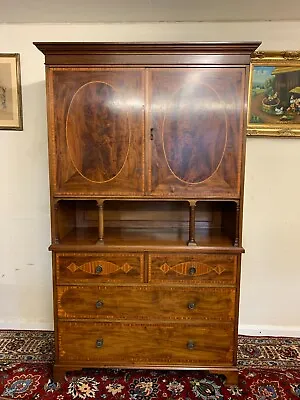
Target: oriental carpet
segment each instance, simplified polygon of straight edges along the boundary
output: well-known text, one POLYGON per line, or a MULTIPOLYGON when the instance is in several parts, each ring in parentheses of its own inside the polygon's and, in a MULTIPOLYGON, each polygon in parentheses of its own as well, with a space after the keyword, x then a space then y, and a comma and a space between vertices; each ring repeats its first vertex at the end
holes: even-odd
POLYGON ((207 400, 289 400, 300 399, 300 338, 251 337, 239 336, 238 362, 239 368, 239 387, 235 386, 227 387, 223 385, 223 376, 214 375, 199 371, 163 371, 103 369, 99 370, 93 369, 68 373, 63 382, 52 382, 51 377, 51 365, 53 358, 54 337, 52 332, 28 331, 0 331, 0 400, 22 399, 27 400, 75 400, 103 399, 126 400, 152 400, 165 399, 190 400, 194 399, 207 400))

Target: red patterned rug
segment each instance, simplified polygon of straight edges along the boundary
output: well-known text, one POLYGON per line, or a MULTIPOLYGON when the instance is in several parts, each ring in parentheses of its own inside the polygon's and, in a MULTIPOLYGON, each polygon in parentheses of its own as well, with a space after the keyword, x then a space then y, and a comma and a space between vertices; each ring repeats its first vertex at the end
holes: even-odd
POLYGON ((291 400, 300 398, 300 339, 289 338, 239 337, 239 386, 226 387, 223 383, 223 377, 202 372, 180 371, 111 370, 87 370, 80 373, 69 373, 63 382, 52 382, 51 377, 51 363, 53 356, 53 332, 21 331, 0 331, 0 400, 16 399, 33 400, 39 399, 64 400, 106 399, 143 400, 165 399, 190 400, 194 399, 211 400, 291 400))

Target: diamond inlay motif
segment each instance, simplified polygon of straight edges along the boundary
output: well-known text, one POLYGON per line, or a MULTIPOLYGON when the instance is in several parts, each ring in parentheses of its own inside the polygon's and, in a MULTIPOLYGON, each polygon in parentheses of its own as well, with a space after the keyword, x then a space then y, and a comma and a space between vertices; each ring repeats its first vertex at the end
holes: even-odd
POLYGON ((222 266, 222 265, 211 266, 206 264, 195 262, 183 262, 185 263, 180 263, 173 266, 170 266, 166 263, 162 264, 160 268, 160 270, 166 274, 170 271, 174 271, 178 274, 187 275, 189 274, 189 269, 192 268, 196 268, 195 276, 199 276, 208 274, 212 272, 213 270, 216 274, 220 275, 227 269, 222 266))
POLYGON ((159 268, 165 273, 169 272, 170 268, 170 266, 166 263, 165 263, 159 268))
POLYGON ((71 263, 67 268, 73 273, 79 268, 78 266, 73 263, 71 263))
POLYGON ((219 265, 213 268, 213 270, 219 275, 221 275, 226 269, 222 266, 219 265))
POLYGON ((101 266, 101 274, 104 275, 108 275, 114 273, 119 270, 121 270, 125 272, 123 273, 128 273, 129 271, 133 269, 133 267, 127 263, 124 263, 122 267, 116 264, 103 260, 96 260, 98 261, 93 261, 85 263, 79 266, 74 263, 71 263, 67 268, 73 273, 78 270, 81 270, 89 274, 97 274, 99 273, 95 272, 97 267, 101 266))
POLYGON ((126 273, 127 273, 134 267, 132 267, 127 263, 126 263, 120 268, 126 273))

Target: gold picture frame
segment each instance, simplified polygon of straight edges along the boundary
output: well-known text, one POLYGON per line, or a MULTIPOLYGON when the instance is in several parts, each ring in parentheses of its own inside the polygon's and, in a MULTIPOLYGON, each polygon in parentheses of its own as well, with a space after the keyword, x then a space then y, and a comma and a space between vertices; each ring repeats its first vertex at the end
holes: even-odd
POLYGON ((21 85, 20 66, 20 54, 14 53, 16 54, 0 54, 0 130, 23 130, 22 101, 21 85))
POLYGON ((254 52, 251 58, 249 86, 247 124, 247 136, 280 137, 300 138, 300 51, 267 51, 265 52, 254 52))

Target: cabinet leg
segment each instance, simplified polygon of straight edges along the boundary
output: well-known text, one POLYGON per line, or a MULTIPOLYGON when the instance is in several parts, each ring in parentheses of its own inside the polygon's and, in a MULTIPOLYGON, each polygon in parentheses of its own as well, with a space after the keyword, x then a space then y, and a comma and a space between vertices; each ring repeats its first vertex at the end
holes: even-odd
POLYGON ((225 374, 226 378, 225 384, 226 386, 239 385, 239 380, 238 371, 231 371, 233 372, 228 372, 225 374))
POLYGON ((65 379, 66 372, 69 371, 64 367, 56 365, 54 365, 53 368, 53 378, 54 382, 63 382, 65 379))
POLYGON ((54 364, 53 369, 53 380, 56 382, 62 382, 65 380, 67 380, 66 375, 67 371, 68 372, 80 371, 80 373, 84 373, 81 371, 83 371, 82 366, 74 365, 66 365, 54 364))
POLYGON ((237 387, 239 383, 238 370, 210 370, 210 373, 214 374, 223 375, 224 375, 226 379, 224 383, 225 386, 232 386, 237 385, 237 387))

